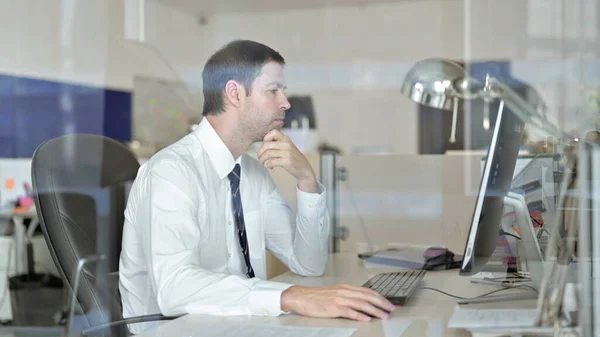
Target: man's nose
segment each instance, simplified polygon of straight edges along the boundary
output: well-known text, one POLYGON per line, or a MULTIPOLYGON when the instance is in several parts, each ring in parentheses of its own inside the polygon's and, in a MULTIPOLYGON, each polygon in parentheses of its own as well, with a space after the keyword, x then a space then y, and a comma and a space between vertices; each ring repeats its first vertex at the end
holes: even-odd
POLYGON ((287 110, 290 109, 291 105, 288 100, 284 95, 282 104, 281 106, 283 110, 287 110))

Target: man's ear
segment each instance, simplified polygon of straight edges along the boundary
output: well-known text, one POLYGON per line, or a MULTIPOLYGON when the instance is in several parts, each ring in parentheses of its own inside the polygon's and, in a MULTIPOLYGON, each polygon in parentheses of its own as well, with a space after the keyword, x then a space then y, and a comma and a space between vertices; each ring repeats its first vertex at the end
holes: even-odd
POLYGON ((243 86, 239 83, 233 80, 229 80, 226 84, 225 89, 225 96, 226 100, 230 104, 235 107, 239 107, 241 104, 242 95, 244 95, 244 90, 243 86))

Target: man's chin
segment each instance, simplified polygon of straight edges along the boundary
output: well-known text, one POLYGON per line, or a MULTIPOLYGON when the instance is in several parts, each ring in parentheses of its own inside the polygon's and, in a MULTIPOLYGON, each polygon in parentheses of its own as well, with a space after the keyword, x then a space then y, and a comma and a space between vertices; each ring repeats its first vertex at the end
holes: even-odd
POLYGON ((280 125, 272 124, 268 130, 264 135, 265 137, 270 131, 275 130, 280 130, 282 129, 282 125, 280 125))
POLYGON ((273 130, 281 130, 282 128, 282 126, 281 125, 275 126, 276 125, 271 125, 270 128, 260 134, 260 138, 256 139, 255 142, 262 142, 264 138, 267 134, 273 130))

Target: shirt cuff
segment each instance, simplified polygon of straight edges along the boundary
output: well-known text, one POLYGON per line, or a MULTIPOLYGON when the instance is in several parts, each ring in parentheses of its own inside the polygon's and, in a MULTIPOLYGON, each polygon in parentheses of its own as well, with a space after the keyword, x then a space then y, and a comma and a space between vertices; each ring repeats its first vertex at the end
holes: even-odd
POLYGON ((269 281, 261 281, 253 287, 249 294, 249 308, 252 315, 277 316, 284 313, 281 309, 281 293, 293 285, 291 284, 269 281))
POLYGON ((313 213, 317 210, 322 209, 325 205, 325 189, 323 185, 319 182, 317 182, 319 189, 319 193, 311 193, 305 192, 301 190, 297 187, 297 205, 299 214, 308 214, 313 213))

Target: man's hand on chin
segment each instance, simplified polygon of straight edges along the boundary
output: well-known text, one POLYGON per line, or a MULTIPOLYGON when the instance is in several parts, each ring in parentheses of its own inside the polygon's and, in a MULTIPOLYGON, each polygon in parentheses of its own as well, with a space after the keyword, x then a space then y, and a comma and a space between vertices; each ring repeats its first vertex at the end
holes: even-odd
POLYGON ((293 286, 284 291, 281 296, 281 310, 287 312, 293 312, 303 316, 322 318, 335 318, 340 317, 367 322, 371 320, 371 316, 383 319, 389 318, 389 313, 395 310, 396 306, 391 303, 377 292, 367 288, 348 285, 336 285, 331 287, 309 288, 305 287, 293 286))
POLYGON ((298 150, 289 137, 285 136, 279 129, 273 129, 263 138, 263 144, 257 153, 257 157, 261 164, 270 169, 277 167, 281 167, 297 179, 299 189, 305 192, 312 193, 318 193, 319 189, 315 174, 306 157, 298 150))

